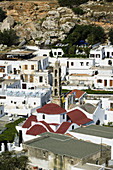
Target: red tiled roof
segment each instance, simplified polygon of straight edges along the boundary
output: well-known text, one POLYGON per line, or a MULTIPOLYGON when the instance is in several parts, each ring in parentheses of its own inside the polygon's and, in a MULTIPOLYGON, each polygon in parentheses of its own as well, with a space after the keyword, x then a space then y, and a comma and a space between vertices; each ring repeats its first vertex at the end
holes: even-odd
POLYGON ((45 132, 47 132, 46 128, 45 128, 41 125, 37 124, 33 126, 28 130, 27 130, 26 134, 32 135, 35 136, 45 132))
POLYGON ((38 122, 37 117, 38 116, 32 115, 25 121, 25 122, 22 127, 23 128, 29 128, 31 126, 31 122, 34 121, 34 122, 38 122))
POLYGON ((52 103, 48 103, 50 104, 47 104, 42 107, 38 109, 37 110, 38 113, 53 114, 59 114, 67 112, 66 111, 63 107, 62 109, 59 105, 52 103))
POLYGON ((66 95, 68 95, 74 93, 72 92, 76 92, 75 98, 76 96, 76 98, 80 98, 85 92, 80 90, 75 89, 73 90, 66 95))
POLYGON ((49 125, 58 126, 60 124, 56 123, 49 123, 49 125))
POLYGON ((49 124, 44 121, 39 121, 46 126, 49 131, 50 132, 54 132, 52 128, 51 128, 49 124))
POLYGON ((68 129, 72 123, 70 122, 63 122, 56 132, 57 133, 64 134, 68 129))
POLYGON ((77 109, 74 110, 67 113, 68 117, 70 118, 72 122, 78 124, 79 125, 83 125, 93 120, 88 118, 87 117, 82 111, 81 111, 77 109))

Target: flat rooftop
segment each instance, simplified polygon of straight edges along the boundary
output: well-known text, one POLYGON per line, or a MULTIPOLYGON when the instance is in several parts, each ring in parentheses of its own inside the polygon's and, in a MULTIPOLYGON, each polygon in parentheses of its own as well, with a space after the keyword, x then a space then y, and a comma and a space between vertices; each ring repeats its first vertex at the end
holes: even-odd
POLYGON ((91 75, 87 74, 79 74, 73 73, 69 76, 75 76, 82 77, 80 76, 85 77, 93 77, 91 75))
POLYGON ((92 69, 96 70, 94 69, 99 70, 112 70, 113 68, 113 66, 101 66, 95 67, 97 66, 92 66, 91 69, 92 69))
POLYGON ((27 60, 31 61, 35 61, 40 60, 47 58, 47 56, 36 56, 34 57, 33 57, 27 60))
POLYGON ((112 139, 113 137, 113 128, 111 127, 102 126, 96 125, 90 125, 85 127, 80 128, 82 127, 72 130, 71 132, 79 133, 89 135, 100 137, 112 139))
POLYGON ((11 51, 5 54, 8 55, 29 55, 33 53, 34 51, 21 50, 15 50, 11 51))
POLYGON ((7 84, 7 85, 11 83, 11 84, 16 82, 20 80, 10 79, 0 79, 0 85, 2 83, 7 84))
MULTIPOLYGON (((81 140, 77 140, 71 137, 54 133, 46 132, 48 133, 44 133, 40 138, 38 138, 24 143, 28 146, 34 147, 34 148, 46 150, 51 152, 55 154, 68 156, 71 157, 79 158, 80 159, 94 154, 100 151, 100 145, 95 144, 86 142, 81 140)), ((107 148, 103 146, 102 145, 103 149, 102 147, 103 150, 107 148)))

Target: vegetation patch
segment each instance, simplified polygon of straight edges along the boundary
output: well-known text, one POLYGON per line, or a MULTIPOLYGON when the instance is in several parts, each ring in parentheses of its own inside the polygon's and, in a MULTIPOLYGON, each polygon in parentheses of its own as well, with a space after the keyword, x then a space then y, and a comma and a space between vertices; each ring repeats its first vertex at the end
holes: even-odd
POLYGON ((16 131, 16 127, 17 125, 25 120, 25 118, 21 118, 13 122, 6 124, 5 127, 7 128, 0 136, 0 142, 4 141, 13 142, 16 134, 18 134, 17 129, 16 131))
POLYGON ((85 89, 87 90, 82 90, 89 94, 113 94, 113 91, 111 91, 99 90, 101 91, 97 90, 85 89))

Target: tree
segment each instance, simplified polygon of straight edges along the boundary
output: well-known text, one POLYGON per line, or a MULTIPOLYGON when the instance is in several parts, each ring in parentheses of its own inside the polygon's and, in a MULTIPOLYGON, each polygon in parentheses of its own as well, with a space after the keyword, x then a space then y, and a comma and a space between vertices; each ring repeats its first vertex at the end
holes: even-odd
POLYGON ((15 30, 14 30, 11 28, 7 30, 5 30, 2 32, 0 32, 0 44, 3 44, 8 46, 15 45, 17 42, 17 36, 15 30))
POLYGON ((110 42, 111 42, 112 45, 113 43, 113 28, 111 28, 108 34, 110 42))
POLYGON ((28 161, 28 157, 23 155, 21 156, 17 154, 13 151, 12 152, 6 151, 7 152, 2 152, 4 153, 0 154, 0 170, 12 170, 16 169, 21 170, 26 170, 26 168, 28 161))
POLYGON ((77 6, 81 4, 85 3, 89 0, 58 0, 60 6, 73 8, 73 6, 76 6, 77 4, 77 6))
POLYGON ((6 12, 2 10, 1 6, 0 9, 0 22, 2 22, 6 17, 6 12))

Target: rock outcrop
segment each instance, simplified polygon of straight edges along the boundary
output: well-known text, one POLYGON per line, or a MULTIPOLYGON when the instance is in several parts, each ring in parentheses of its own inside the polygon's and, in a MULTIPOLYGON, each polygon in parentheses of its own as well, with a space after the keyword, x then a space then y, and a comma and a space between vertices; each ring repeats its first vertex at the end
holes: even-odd
POLYGON ((24 39, 28 40, 32 40, 37 43, 40 44, 46 43, 47 45, 47 42, 51 43, 55 43, 60 40, 64 40, 67 35, 70 31, 75 25, 77 21, 76 17, 71 9, 70 9, 66 7, 59 7, 58 2, 54 0, 51 2, 52 1, 45 2, 47 1, 40 2, 42 1, 26 2, 2 2, 1 4, 7 12, 7 18, 1 23, 0 24, 0 28, 2 32, 5 29, 13 28, 16 30, 17 34, 20 38, 20 42, 24 40, 24 39))

